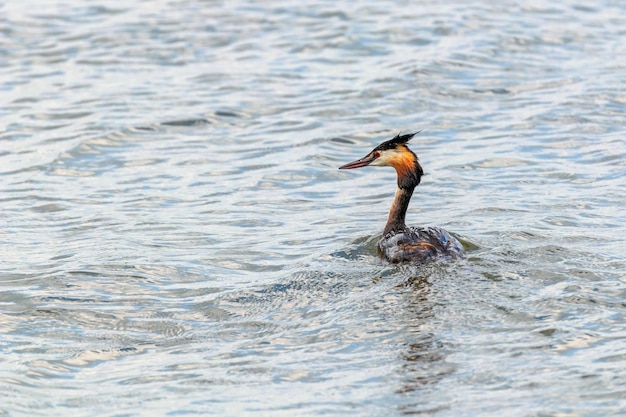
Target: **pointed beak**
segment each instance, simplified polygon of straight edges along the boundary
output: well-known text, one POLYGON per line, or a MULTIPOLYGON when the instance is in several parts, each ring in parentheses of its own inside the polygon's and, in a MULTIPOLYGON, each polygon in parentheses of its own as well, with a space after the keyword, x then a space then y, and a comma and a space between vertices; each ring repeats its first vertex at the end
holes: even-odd
POLYGON ((365 157, 360 159, 346 164, 338 168, 341 169, 352 169, 359 168, 367 166, 373 162, 376 158, 372 157, 369 155, 365 157))

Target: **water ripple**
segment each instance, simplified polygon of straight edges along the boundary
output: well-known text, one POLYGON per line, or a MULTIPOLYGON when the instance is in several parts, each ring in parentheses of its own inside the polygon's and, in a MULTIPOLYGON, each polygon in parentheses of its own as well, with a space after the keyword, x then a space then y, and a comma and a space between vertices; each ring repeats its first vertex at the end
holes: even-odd
POLYGON ((48 415, 59 410, 71 415, 233 415, 422 414, 445 416, 496 415, 624 415, 623 388, 626 263, 624 259, 624 140, 624 5, 609 1, 585 6, 568 1, 557 4, 424 3, 407 5, 367 1, 352 5, 349 13, 333 2, 316 1, 299 4, 232 2, 218 7, 204 2, 159 0, 144 4, 67 2, 6 4, 0 29, 3 105, 0 111, 1 251, 0 294, 2 415, 48 415), (393 170, 338 171, 337 167, 367 153, 372 147, 396 133, 423 130, 411 143, 426 171, 407 214, 411 224, 444 226, 460 237, 468 249, 467 260, 423 266, 390 266, 378 259, 375 248, 395 188, 393 170))

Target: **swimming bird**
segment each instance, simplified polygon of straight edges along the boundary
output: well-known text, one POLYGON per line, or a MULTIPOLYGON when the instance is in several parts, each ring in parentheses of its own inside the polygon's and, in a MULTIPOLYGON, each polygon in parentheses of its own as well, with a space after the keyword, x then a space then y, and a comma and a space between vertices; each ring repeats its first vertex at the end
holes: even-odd
POLYGON ((406 227, 405 218, 409 203, 415 188, 420 183, 423 173, 423 169, 415 153, 408 148, 407 144, 418 132, 408 134, 398 135, 391 139, 380 144, 364 157, 339 167, 339 169, 353 169, 368 166, 390 166, 396 169, 397 177, 397 187, 394 199, 389 212, 387 221, 382 237, 378 243, 378 250, 381 257, 393 263, 407 262, 422 263, 441 258, 457 258, 463 256, 464 248, 458 240, 444 229, 437 227, 406 227))

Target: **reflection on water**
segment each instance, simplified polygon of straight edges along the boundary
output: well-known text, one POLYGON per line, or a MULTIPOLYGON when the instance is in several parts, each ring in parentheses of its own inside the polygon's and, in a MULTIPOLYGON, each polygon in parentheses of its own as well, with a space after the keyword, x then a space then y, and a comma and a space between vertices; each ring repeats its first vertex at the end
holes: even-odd
MULTIPOLYGON (((433 276, 429 273, 428 275, 419 275, 409 278, 402 286, 408 289, 407 298, 407 303, 404 307, 408 334, 411 338, 406 347, 406 351, 402 357, 405 362, 401 367, 406 379, 403 383, 398 392, 406 396, 412 397, 413 392, 418 394, 427 385, 435 384, 444 377, 454 372, 455 366, 446 361, 445 347, 438 339, 437 335, 432 333, 426 324, 435 319, 432 302, 432 285, 429 280, 433 276)), ((400 407, 409 414, 425 406, 431 412, 433 408, 438 408, 446 404, 436 405, 428 401, 412 399, 415 403, 400 407)))
POLYGON ((624 366, 626 264, 623 251, 624 159, 623 118, 626 108, 623 74, 625 9, 621 3, 500 4, 360 2, 347 11, 332 3, 175 2, 159 0, 143 4, 67 2, 46 3, 12 2, 3 6, 0 144, 0 251, 1 415, 368 415, 506 416, 619 415, 626 413, 624 366), (406 222, 413 226, 441 225, 461 238, 467 249, 467 260, 422 266, 384 264, 375 252, 394 191, 395 173, 382 169, 355 176, 336 168, 396 133, 422 129, 412 144, 427 174, 413 196, 406 222))

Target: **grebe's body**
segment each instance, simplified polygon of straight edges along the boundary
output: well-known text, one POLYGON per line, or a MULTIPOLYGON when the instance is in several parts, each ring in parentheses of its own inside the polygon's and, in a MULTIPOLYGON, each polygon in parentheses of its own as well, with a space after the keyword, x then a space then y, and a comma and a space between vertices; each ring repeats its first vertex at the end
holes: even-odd
POLYGON ((463 256, 464 249, 460 242, 445 230, 437 227, 407 227, 405 223, 406 212, 415 187, 420 183, 423 170, 416 155, 405 145, 416 133, 411 134, 399 135, 388 141, 384 142, 375 148, 365 157, 342 166, 338 169, 352 169, 367 166, 392 166, 397 171, 397 188, 394 200, 390 209, 387 222, 382 237, 378 243, 379 255, 392 263, 407 262, 414 262, 421 263, 440 258, 454 258, 463 256))

